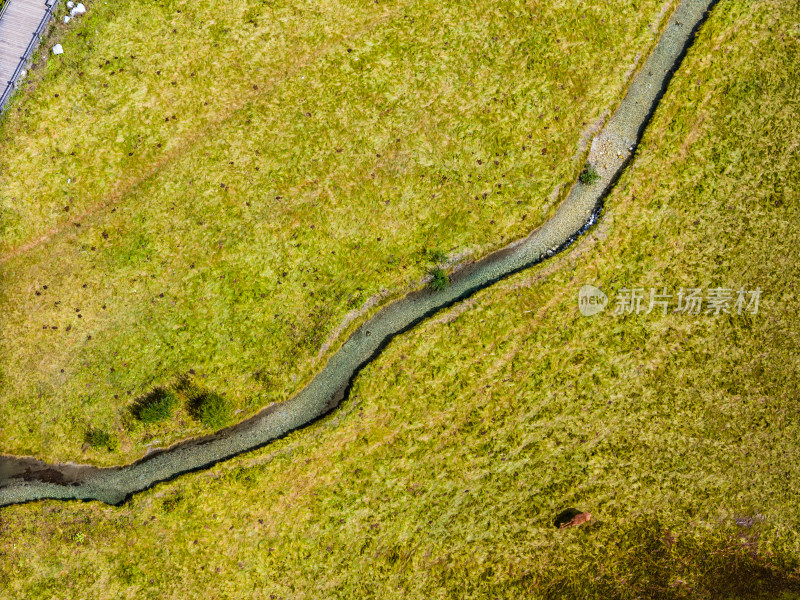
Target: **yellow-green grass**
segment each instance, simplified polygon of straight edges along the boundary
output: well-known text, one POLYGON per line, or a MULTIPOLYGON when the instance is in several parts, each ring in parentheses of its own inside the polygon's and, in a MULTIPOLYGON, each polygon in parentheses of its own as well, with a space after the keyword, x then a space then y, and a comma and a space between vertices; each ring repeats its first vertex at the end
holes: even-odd
POLYGON ((227 394, 241 419, 296 392, 319 368, 347 333, 346 316, 386 289, 384 301, 419 283, 431 266, 424 252, 434 248, 462 258, 478 256, 522 235, 553 212, 558 186, 572 182, 580 170, 580 138, 620 97, 637 55, 648 50, 670 5, 655 0, 607 2, 407 2, 230 4, 221 2, 93 3, 86 15, 55 34, 66 54, 42 62, 0 126, 1 247, 0 452, 111 465, 143 455, 147 444, 160 445, 204 431, 183 407, 165 424, 141 428, 128 413, 136 398, 188 376, 193 386, 227 394), (119 450, 111 453, 82 448, 85 430, 100 428, 119 436, 119 450))
POLYGON ((610 197, 602 223, 564 257, 498 284, 398 338, 357 378, 351 397, 339 412, 264 449, 159 486, 118 509, 98 504, 38 503, 0 510, 0 578, 7 598, 115 598, 795 598, 800 580, 798 409, 797 244, 800 194, 795 174, 800 167, 796 71, 800 65, 800 29, 800 6, 776 0, 721 0, 672 83, 632 165, 610 197), (764 296, 757 314, 721 316, 577 314, 577 291, 584 282, 599 285, 612 295, 623 286, 760 287, 764 296), (592 512, 592 525, 563 531, 552 526, 555 515, 568 506, 592 512))

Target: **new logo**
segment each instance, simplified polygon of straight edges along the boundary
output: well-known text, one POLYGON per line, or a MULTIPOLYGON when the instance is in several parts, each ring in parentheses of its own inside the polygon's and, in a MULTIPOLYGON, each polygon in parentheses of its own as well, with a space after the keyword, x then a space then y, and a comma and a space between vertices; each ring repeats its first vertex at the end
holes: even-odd
POLYGON ((592 316, 604 311, 608 303, 608 298, 602 290, 591 285, 583 285, 579 291, 579 310, 582 315, 587 316, 592 316))

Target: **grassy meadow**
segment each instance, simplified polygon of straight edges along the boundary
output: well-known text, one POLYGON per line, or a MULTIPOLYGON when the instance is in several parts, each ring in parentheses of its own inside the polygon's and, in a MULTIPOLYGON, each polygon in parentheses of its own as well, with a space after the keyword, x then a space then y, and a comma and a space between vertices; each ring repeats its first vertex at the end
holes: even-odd
POLYGON ((672 2, 631 0, 609 3, 477 0, 468 2, 194 2, 170 1, 92 3, 84 17, 56 26, 47 43, 61 42, 65 54, 39 61, 0 125, 0 452, 114 465, 145 454, 146 449, 209 430, 188 409, 196 395, 212 392, 226 397, 233 420, 291 396, 316 372, 342 339, 377 304, 419 285, 431 266, 431 251, 443 252, 454 261, 477 257, 524 234, 551 214, 565 186, 580 172, 585 135, 620 98, 637 56, 651 46, 672 2), (171 417, 145 427, 132 416, 133 407, 159 386, 174 389, 180 401, 171 417), (115 439, 92 445, 96 430, 115 439))
POLYGON ((357 378, 350 398, 338 412, 257 452, 159 486, 118 508, 92 503, 39 502, 0 510, 0 594, 3 598, 659 598, 796 598, 800 593, 799 427, 797 286, 800 276, 795 250, 800 240, 798 86, 800 28, 800 6, 775 0, 721 0, 674 79, 633 162, 609 198, 602 222, 566 254, 492 287, 400 336, 357 378), (585 282, 600 286, 613 298, 624 287, 763 289, 758 313, 614 315, 612 309, 588 319, 577 312, 577 291, 585 282), (587 526, 562 531, 552 526, 557 513, 570 506, 593 513, 587 526))

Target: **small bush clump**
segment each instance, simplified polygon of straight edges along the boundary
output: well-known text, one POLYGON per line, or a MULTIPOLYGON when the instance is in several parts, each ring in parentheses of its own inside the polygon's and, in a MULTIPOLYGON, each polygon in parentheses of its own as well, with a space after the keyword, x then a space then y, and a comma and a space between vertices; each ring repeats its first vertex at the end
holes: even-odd
POLYGON ((232 419, 233 408, 231 402, 226 398, 220 394, 213 392, 204 392, 197 395, 193 401, 192 410, 194 417, 208 427, 216 429, 227 425, 232 419))
POLYGON ((442 291, 447 288, 450 282, 448 276, 444 270, 438 267, 430 271, 430 274, 432 278, 429 284, 430 289, 434 291, 442 291))
POLYGON ((587 163, 579 178, 582 183, 586 185, 592 185, 601 179, 599 174, 593 165, 587 163))
POLYGON ((133 408, 133 413, 136 418, 142 422, 147 424, 159 422, 169 419, 178 403, 178 399, 174 393, 164 388, 159 387, 155 389, 138 401, 133 408))
POLYGON ((85 435, 85 442, 95 449, 105 449, 109 451, 116 451, 118 448, 118 439, 112 434, 104 430, 92 428, 88 430, 85 435))

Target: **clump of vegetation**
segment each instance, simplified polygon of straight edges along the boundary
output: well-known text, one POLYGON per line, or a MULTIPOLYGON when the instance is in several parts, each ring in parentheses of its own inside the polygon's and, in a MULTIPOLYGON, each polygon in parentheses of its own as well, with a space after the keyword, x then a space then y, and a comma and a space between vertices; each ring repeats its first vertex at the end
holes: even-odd
POLYGON ((600 180, 600 175, 592 164, 587 163, 584 169, 581 173, 579 177, 580 182, 586 185, 592 185, 600 180))
POLYGON ((438 264, 446 262, 449 256, 444 252, 438 249, 432 249, 427 252, 429 258, 433 263, 438 264))
POLYGON ((428 287, 434 291, 444 291, 449 285, 450 281, 448 275, 442 268, 437 267, 430 271, 431 280, 428 287))
POLYGON ((161 505, 162 511, 166 514, 172 513, 179 508, 184 499, 181 494, 177 494, 169 497, 164 500, 161 505))
POLYGON ((142 422, 147 424, 160 422, 169 419, 178 403, 178 397, 171 391, 164 388, 158 387, 142 398, 135 404, 132 411, 135 417, 142 422))
POLYGON ((84 438, 86 443, 96 450, 105 449, 111 452, 115 451, 119 448, 119 443, 116 436, 102 429, 92 428, 87 431, 84 438))
POLYGON ((216 429, 224 426, 231 422, 233 411, 232 402, 222 395, 215 392, 202 392, 193 399, 192 406, 192 412, 194 417, 208 427, 216 429))

